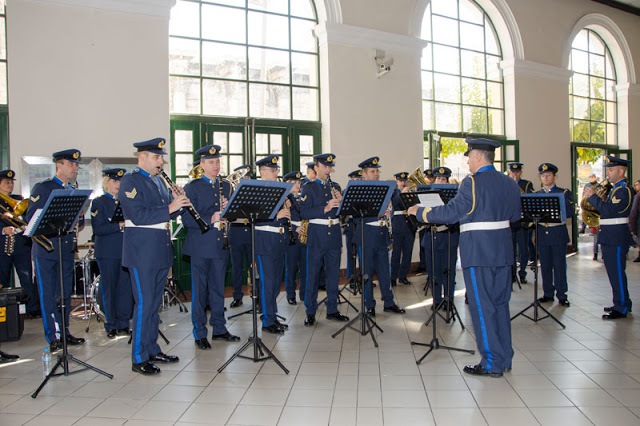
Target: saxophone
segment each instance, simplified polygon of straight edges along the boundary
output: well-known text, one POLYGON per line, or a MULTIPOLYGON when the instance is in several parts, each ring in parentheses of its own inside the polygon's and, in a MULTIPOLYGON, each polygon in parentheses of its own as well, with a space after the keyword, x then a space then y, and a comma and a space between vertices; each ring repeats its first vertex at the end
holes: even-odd
MULTIPOLYGON (((306 245, 307 243, 307 234, 309 222, 309 220, 303 219, 302 218, 300 227, 302 230, 302 232, 298 234, 298 241, 302 244, 306 245)), ((299 203, 300 199, 300 193, 299 191, 297 195, 296 193, 296 202, 299 203)))

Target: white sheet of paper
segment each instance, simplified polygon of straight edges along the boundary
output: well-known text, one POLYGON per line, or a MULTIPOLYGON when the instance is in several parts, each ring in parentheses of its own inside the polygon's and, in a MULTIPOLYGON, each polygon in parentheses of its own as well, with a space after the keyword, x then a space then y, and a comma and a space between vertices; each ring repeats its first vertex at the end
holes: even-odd
POLYGON ((444 204, 439 194, 435 193, 430 193, 428 194, 418 194, 419 200, 420 200, 419 207, 435 207, 444 205, 444 204))

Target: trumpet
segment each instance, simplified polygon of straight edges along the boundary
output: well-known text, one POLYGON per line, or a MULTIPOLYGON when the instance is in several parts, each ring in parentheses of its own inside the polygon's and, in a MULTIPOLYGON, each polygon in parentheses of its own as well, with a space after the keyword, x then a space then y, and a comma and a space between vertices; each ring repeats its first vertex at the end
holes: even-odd
MULTIPOLYGON (((207 232, 211 227, 203 220, 199 214, 191 204, 184 208, 186 208, 198 225, 202 233, 207 232)), ((177 185, 176 185, 161 167, 158 167, 158 173, 165 181, 169 185, 171 189, 177 193, 181 192, 177 185)))
MULTIPOLYGON (((20 232, 24 232, 28 224, 23 220, 16 216, 15 217, 15 212, 4 206, 0 205, 3 212, 7 213, 11 216, 3 215, 2 218, 8 222, 14 227, 20 230, 20 232)), ((47 238, 44 236, 33 236, 32 239, 38 244, 42 247, 49 252, 53 251, 54 249, 53 243, 47 238)), ((8 250, 7 254, 10 255, 12 251, 12 246, 13 244, 8 241, 5 250, 8 250)), ((0 193, 0 197, 7 202, 7 198, 18 204, 18 200, 15 200, 0 193)))

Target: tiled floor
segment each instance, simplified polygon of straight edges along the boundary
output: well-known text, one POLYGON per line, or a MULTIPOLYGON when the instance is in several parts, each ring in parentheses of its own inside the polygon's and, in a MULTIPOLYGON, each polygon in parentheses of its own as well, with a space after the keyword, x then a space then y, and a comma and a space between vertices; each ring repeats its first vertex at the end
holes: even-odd
MULTIPOLYGON (((412 347, 410 341, 430 342, 432 330, 424 325, 431 303, 422 294, 423 277, 411 277, 412 285, 395 287, 396 301, 409 309, 404 317, 379 311, 376 320, 385 333, 376 333, 380 348, 374 348, 371 338, 350 330, 331 339, 341 324, 324 320, 324 310, 318 313, 319 322, 313 329, 303 327, 304 306, 289 306, 281 295, 278 312, 286 317, 291 329, 283 336, 263 335, 264 341, 291 372, 287 375, 271 360, 256 363, 245 359, 235 359, 221 374, 216 371, 241 345, 215 342, 211 351, 199 351, 194 347, 189 313, 181 313, 175 306, 161 313, 162 329, 171 342, 163 351, 180 356, 181 362, 163 367, 161 376, 142 377, 130 371, 130 347, 124 337, 109 341, 100 326, 93 321, 86 346, 70 350, 76 357, 114 375, 113 381, 90 371, 51 380, 36 400, 29 397, 42 380, 45 372, 40 356, 44 345, 40 321, 27 321, 21 341, 1 345, 3 350, 21 355, 21 362, 0 365, 0 425, 169 425, 173 424, 284 425, 463 425, 472 424, 511 425, 545 424, 565 426, 587 424, 640 425, 640 329, 634 328, 635 318, 613 322, 601 321, 602 307, 611 304, 611 293, 602 262, 592 262, 588 241, 580 254, 567 259, 571 307, 566 309, 554 304, 550 311, 568 326, 565 331, 549 318, 535 323, 523 317, 512 322, 515 354, 512 372, 499 379, 470 377, 461 372, 463 365, 477 362, 479 356, 441 350, 434 351, 419 366, 414 363, 425 351, 424 347, 412 347)), ((458 323, 437 323, 440 344, 475 350, 475 341, 468 310, 461 295, 456 302, 467 330, 463 331, 458 323)), ((531 283, 513 291, 511 307, 513 314, 526 307, 534 297, 531 283)), ((640 300, 640 264, 628 262, 631 299, 640 300)), ((244 315, 230 322, 229 330, 245 339, 251 332, 251 316, 244 315)), ((74 318, 71 331, 82 336, 87 322, 74 318)), ((342 312, 353 316, 353 311, 341 306, 342 312)), ((629 256, 630 260, 638 254, 634 248, 629 256)))

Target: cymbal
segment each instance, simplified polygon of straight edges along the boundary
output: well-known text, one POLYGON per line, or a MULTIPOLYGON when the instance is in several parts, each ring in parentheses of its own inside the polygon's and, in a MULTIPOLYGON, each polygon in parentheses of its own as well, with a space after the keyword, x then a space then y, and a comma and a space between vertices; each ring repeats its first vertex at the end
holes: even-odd
POLYGON ((91 241, 87 241, 89 242, 82 244, 78 244, 78 249, 89 249, 93 247, 94 247, 95 243, 91 241))

